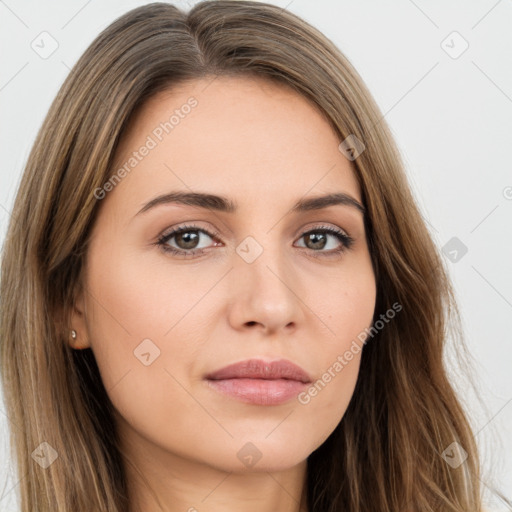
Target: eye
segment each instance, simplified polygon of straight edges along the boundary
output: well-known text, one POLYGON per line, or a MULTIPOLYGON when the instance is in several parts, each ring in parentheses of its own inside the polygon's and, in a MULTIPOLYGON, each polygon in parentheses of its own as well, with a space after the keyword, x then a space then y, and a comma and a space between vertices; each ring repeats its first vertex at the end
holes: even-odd
POLYGON ((219 235, 216 233, 211 233, 204 229, 193 225, 186 225, 173 230, 171 232, 164 234, 158 239, 157 243, 164 251, 172 254, 185 256, 187 255, 194 256, 195 254, 204 252, 204 247, 202 248, 197 246, 201 238, 204 238, 204 234, 208 238, 215 238, 219 235), (172 239, 176 239, 175 242, 178 246, 177 248, 169 245, 169 243, 172 239))
POLYGON ((319 226, 302 234, 301 239, 306 239, 306 244, 301 247, 311 248, 313 253, 320 253, 320 255, 327 256, 336 255, 351 248, 354 242, 353 238, 343 231, 339 229, 328 226, 319 226), (328 251, 323 251, 324 248, 329 245, 329 237, 334 239, 334 248, 328 251), (336 248, 336 240, 339 244, 336 248))
MULTIPOLYGON (((179 256, 190 257, 204 253, 207 247, 200 247, 200 241, 205 238, 216 239, 215 245, 220 245, 217 232, 211 233, 204 229, 194 225, 186 225, 175 229, 162 235, 156 243, 163 251, 179 256), (173 240, 177 247, 170 245, 173 240)), ((314 257, 325 256, 333 256, 341 253, 351 248, 354 241, 349 235, 340 229, 327 226, 319 226, 302 234, 299 240, 306 239, 306 244, 298 247, 310 249, 314 257), (323 250, 329 245, 329 238, 333 239, 334 247, 327 251, 323 250)))

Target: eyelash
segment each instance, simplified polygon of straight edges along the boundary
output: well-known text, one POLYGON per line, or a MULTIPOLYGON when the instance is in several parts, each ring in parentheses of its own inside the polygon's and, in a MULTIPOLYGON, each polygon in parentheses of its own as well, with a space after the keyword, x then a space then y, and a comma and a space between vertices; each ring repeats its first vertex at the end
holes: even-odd
MULTIPOLYGON (((170 232, 161 235, 155 244, 161 248, 164 252, 179 256, 189 256, 191 257, 202 254, 208 249, 202 249, 180 250, 169 246, 166 243, 176 235, 190 231, 198 231, 203 233, 214 239, 218 239, 220 233, 214 232, 210 232, 204 229, 194 225, 187 225, 177 228, 170 232)), ((354 239, 341 230, 327 226, 318 226, 301 234, 299 239, 311 233, 317 233, 330 234, 336 237, 341 243, 340 248, 329 251, 320 251, 310 250, 314 257, 327 257, 339 255, 352 247, 354 239), (313 253, 321 253, 321 255, 317 255, 313 253)), ((306 247, 300 248, 307 249, 306 247)))

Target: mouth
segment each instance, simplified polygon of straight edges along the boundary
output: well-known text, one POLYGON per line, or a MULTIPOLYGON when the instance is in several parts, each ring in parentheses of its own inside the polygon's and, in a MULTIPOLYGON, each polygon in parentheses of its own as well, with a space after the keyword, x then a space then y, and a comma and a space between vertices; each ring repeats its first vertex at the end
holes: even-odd
POLYGON ((209 374, 205 378, 210 388, 224 395, 243 402, 258 405, 277 405, 287 402, 306 388, 313 381, 307 372, 299 366, 285 359, 268 362, 258 359, 251 359, 227 366, 209 374))

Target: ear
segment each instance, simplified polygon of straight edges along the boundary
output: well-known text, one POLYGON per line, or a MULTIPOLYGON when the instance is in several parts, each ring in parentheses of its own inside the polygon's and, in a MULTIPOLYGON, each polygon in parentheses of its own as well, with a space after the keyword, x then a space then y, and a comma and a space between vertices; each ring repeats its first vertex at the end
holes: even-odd
POLYGON ((69 324, 67 329, 68 343, 74 349, 78 350, 88 348, 90 348, 90 343, 88 338, 88 334, 86 318, 85 301, 83 286, 79 285, 73 296, 73 301, 69 315, 69 324), (76 331, 76 338, 72 338, 72 330, 76 331))

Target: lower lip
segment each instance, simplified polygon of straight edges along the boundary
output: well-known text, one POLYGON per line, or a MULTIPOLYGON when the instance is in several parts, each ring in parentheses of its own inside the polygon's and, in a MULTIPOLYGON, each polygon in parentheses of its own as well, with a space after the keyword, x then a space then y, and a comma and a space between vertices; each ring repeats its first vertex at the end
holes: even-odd
POLYGON ((294 380, 278 379, 274 380, 241 378, 232 378, 234 379, 214 380, 207 379, 208 384, 214 389, 224 394, 246 403, 261 405, 278 405, 286 402, 296 396, 308 386, 308 384, 294 380))

